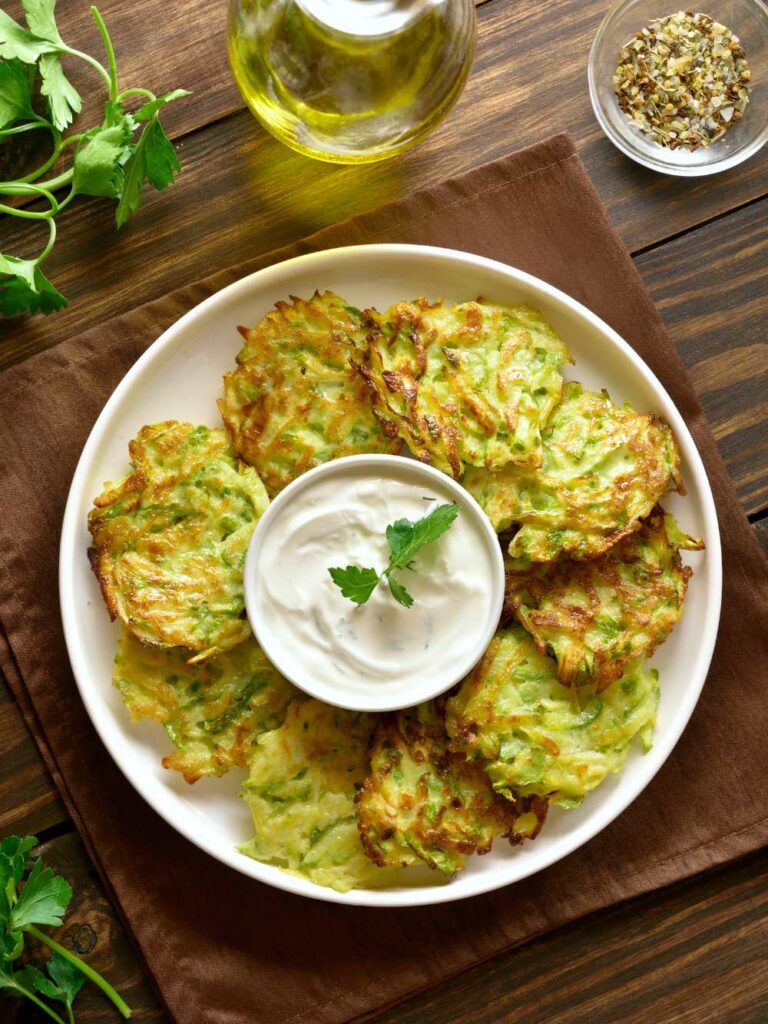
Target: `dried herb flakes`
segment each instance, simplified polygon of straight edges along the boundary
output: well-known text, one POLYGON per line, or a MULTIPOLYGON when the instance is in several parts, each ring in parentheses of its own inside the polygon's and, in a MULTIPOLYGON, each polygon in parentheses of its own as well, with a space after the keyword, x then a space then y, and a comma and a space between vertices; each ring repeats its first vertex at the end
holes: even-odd
POLYGON ((721 138, 730 126, 742 117, 749 100, 750 73, 745 52, 738 38, 728 28, 704 14, 686 11, 653 20, 624 45, 614 77, 614 85, 620 107, 627 117, 654 142, 670 149, 683 148, 691 150, 707 146, 721 138))

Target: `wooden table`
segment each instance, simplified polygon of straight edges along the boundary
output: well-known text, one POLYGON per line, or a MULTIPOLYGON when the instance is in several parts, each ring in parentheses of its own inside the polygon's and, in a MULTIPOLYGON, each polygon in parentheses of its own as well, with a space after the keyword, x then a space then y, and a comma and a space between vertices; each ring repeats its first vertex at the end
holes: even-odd
MULTIPOLYGON (((254 122, 231 83, 223 48, 224 1, 103 0, 100 5, 116 45, 123 86, 140 85, 159 93, 180 85, 195 90, 193 99, 171 106, 166 122, 178 141, 183 170, 176 188, 148 197, 128 228, 116 235, 111 205, 97 200, 76 201, 61 217, 58 244, 45 269, 72 303, 55 317, 0 323, 0 368, 20 360, 80 330, 218 269, 283 244, 412 190, 567 129, 573 134, 593 181, 648 285, 708 415, 744 507, 768 551, 768 312, 765 295, 768 248, 768 164, 763 154, 712 180, 663 178, 628 161, 602 136, 590 109, 586 78, 588 48, 607 5, 606 0, 491 0, 478 5, 479 47, 473 74, 458 108, 425 144, 398 161, 360 168, 344 168, 308 162, 279 145, 254 122)), ((490 1024, 513 1019, 518 1024, 763 1024, 768 1020, 768 850, 733 865, 583 920, 498 957, 376 1018, 383 1023, 490 1024)), ((165 1020, 6 687, 0 688, 0 834, 34 832, 41 837, 46 860, 74 881, 76 898, 62 935, 123 991, 140 1021, 159 1024, 165 1020)), ((87 52, 98 52, 98 40, 83 0, 59 0, 59 22, 64 38, 87 52)), ((29 221, 0 224, 0 250, 22 256, 38 251, 38 239, 29 221)), ((79 1004, 79 1022, 117 1019, 99 996, 86 990, 79 1004)), ((22 1002, 0 1001, 0 1018, 9 1024, 36 1024, 45 1020, 22 1002)), ((96 86, 85 108, 97 110, 96 86)))

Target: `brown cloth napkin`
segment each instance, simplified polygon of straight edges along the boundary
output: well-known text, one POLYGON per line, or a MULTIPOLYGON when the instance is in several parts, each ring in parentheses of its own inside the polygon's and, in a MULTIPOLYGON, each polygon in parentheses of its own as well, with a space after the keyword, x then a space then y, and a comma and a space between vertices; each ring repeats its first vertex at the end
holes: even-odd
POLYGON ((739 856, 768 842, 768 715, 768 574, 762 554, 747 524, 689 381, 639 278, 566 136, 559 137, 450 180, 137 309, 27 361, 0 376, 0 618, 5 637, 2 663, 41 751, 171 1014, 179 1024, 287 1024, 341 1022, 395 1002, 512 945, 577 917, 739 856), (56 580, 58 536, 68 487, 83 444, 104 402, 128 368, 165 327, 216 289, 263 265, 310 250, 371 241, 412 242, 459 248, 507 262, 543 278, 585 303, 629 341, 664 382, 694 435, 708 470, 720 516, 725 574, 722 623, 710 676, 692 721, 662 771, 628 811, 579 852, 532 878, 490 895, 432 908, 388 910, 339 907, 286 894, 240 876, 178 836, 149 809, 117 770, 91 727, 72 680, 60 626, 56 580))

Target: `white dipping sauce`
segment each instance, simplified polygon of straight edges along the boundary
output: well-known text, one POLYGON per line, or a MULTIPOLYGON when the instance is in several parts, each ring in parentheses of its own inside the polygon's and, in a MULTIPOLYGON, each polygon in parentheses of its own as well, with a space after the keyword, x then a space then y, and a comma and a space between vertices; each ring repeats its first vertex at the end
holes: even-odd
POLYGON ((275 500, 284 505, 260 525, 255 564, 249 567, 256 577, 249 611, 258 639, 275 665, 299 686, 311 679, 311 691, 343 706, 371 706, 367 697, 378 707, 408 706, 421 700, 426 687, 432 694, 446 688, 472 667, 483 650, 477 646, 493 628, 499 612, 498 576, 501 557, 495 537, 478 516, 479 508, 462 492, 459 516, 442 536, 417 551, 413 570, 396 569, 392 575, 407 588, 415 601, 409 609, 396 602, 383 579, 366 604, 358 606, 344 597, 328 573, 329 567, 373 567, 380 573, 390 561, 385 527, 399 519, 419 520, 440 504, 457 501, 456 484, 410 459, 391 457, 354 457, 326 467, 331 471, 300 479, 301 486, 275 500))

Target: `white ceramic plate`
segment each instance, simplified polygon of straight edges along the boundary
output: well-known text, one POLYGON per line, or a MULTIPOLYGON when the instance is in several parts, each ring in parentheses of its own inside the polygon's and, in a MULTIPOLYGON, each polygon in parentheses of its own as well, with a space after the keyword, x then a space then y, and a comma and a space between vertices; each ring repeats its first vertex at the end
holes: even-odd
POLYGON ((385 906, 419 905, 459 899, 512 883, 557 862, 597 834, 636 798, 666 760, 690 717, 704 682, 716 638, 721 600, 721 554, 714 502, 701 461, 683 420, 658 380, 620 336, 581 305, 544 282, 499 263, 456 251, 405 245, 373 245, 338 249, 303 256, 266 269, 225 288, 185 315, 161 336, 127 374, 108 401, 87 442, 73 480, 64 519, 60 555, 60 594, 66 642, 81 696, 98 733, 123 773, 154 809, 191 842, 245 875, 293 892, 340 903, 385 906), (479 296, 500 303, 525 303, 539 309, 566 341, 577 363, 566 374, 592 388, 606 387, 614 399, 661 415, 671 424, 681 450, 687 496, 669 495, 664 501, 687 532, 704 537, 707 550, 685 558, 695 568, 682 620, 652 662, 660 669, 662 695, 654 747, 647 755, 632 752, 622 773, 609 778, 578 810, 552 812, 538 840, 515 850, 498 840, 490 855, 468 859, 467 869, 448 884, 438 884, 433 875, 419 874, 417 883, 384 890, 357 890, 342 895, 243 856, 234 847, 252 834, 248 811, 236 795, 244 772, 187 785, 179 775, 162 769, 160 761, 169 744, 163 729, 151 723, 132 725, 110 680, 118 627, 110 623, 86 555, 89 539, 85 517, 103 482, 120 478, 127 470, 127 444, 143 424, 173 418, 220 426, 216 403, 222 375, 231 368, 242 341, 235 325, 256 323, 276 301, 292 294, 309 297, 317 289, 333 289, 355 305, 387 308, 393 301, 420 295, 460 302, 479 296))

